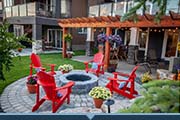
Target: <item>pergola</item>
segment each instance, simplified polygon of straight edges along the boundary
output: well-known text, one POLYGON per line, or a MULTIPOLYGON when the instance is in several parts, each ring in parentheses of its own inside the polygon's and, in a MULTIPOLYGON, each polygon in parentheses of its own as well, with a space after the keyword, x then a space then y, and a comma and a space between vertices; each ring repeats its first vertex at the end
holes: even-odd
MULTIPOLYGON (((86 28, 84 27, 91 28, 106 28, 106 35, 108 36, 112 34, 112 30, 113 28, 130 27, 150 27, 148 28, 155 27, 161 27, 165 28, 172 27, 180 27, 180 15, 170 11, 170 16, 162 16, 161 19, 160 23, 155 23, 154 20, 155 16, 149 15, 150 14, 145 14, 142 16, 138 16, 138 22, 135 23, 133 20, 128 20, 124 22, 120 22, 120 20, 121 16, 115 15, 117 16, 107 16, 91 17, 87 17, 62 19, 59 20, 58 23, 63 29, 63 53, 62 55, 64 59, 66 56, 66 43, 64 39, 64 35, 67 33, 67 29, 70 28, 86 28)), ((104 61, 105 65, 105 68, 107 68, 109 64, 110 50, 110 46, 108 41, 106 41, 105 46, 105 57, 104 61)))

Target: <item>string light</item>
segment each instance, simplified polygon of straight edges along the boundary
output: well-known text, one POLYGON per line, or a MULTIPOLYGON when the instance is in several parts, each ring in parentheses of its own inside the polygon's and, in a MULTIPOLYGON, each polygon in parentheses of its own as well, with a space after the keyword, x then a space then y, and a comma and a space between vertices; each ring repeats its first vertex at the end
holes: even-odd
POLYGON ((161 30, 164 31, 164 29, 161 30))
POLYGON ((171 31, 171 29, 167 30, 170 31, 171 31))
POLYGON ((176 26, 176 31, 178 29, 176 26))
POLYGON ((161 30, 158 31, 161 32, 161 30))
POLYGON ((156 30, 155 28, 154 32, 158 31, 156 30))
POLYGON ((152 31, 152 29, 149 30, 152 31))
POLYGON ((173 30, 173 32, 176 32, 176 30, 173 30))

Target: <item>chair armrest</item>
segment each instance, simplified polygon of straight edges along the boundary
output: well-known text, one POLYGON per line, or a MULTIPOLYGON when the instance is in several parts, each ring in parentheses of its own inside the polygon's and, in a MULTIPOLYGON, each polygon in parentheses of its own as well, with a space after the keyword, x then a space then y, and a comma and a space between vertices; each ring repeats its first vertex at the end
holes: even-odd
POLYGON ((44 63, 42 64, 46 66, 55 67, 56 65, 57 64, 52 64, 44 63))
POLYGON ((57 87, 55 90, 57 91, 58 90, 71 88, 69 87, 72 87, 75 83, 71 81, 69 82, 65 85, 61 87, 57 87))
POLYGON ((118 75, 126 77, 130 77, 130 75, 126 73, 118 72, 113 72, 114 76, 117 76, 118 75))
POLYGON ((104 66, 104 63, 98 63, 98 66, 104 66))
POLYGON ((47 66, 55 67, 57 65, 55 64, 47 64, 47 66))

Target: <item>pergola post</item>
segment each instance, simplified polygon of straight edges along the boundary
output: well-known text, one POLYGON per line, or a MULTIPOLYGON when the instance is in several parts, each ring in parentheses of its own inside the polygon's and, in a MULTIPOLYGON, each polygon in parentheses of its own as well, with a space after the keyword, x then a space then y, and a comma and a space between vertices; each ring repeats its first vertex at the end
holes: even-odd
MULTIPOLYGON (((110 45, 108 39, 105 43, 105 53, 104 66, 105 70, 108 68, 110 56, 110 45)), ((112 28, 108 27, 106 29, 106 35, 108 36, 112 34, 112 28)))
POLYGON ((64 39, 65 34, 67 34, 67 28, 63 27, 63 43, 62 56, 64 58, 68 57, 67 56, 66 52, 67 48, 66 41, 64 39))

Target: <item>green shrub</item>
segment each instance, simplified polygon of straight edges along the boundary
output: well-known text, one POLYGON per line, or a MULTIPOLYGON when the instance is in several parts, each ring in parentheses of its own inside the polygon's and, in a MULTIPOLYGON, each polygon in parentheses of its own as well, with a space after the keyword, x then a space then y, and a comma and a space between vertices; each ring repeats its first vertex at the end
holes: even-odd
POLYGON ((141 92, 141 94, 142 96, 136 99, 134 103, 128 108, 123 110, 119 110, 119 112, 123 112, 138 113, 138 112, 143 113, 176 113, 180 112, 180 98, 179 100, 180 94, 180 81, 166 80, 153 80, 153 81, 143 84, 143 88, 144 86, 145 90, 141 92))

